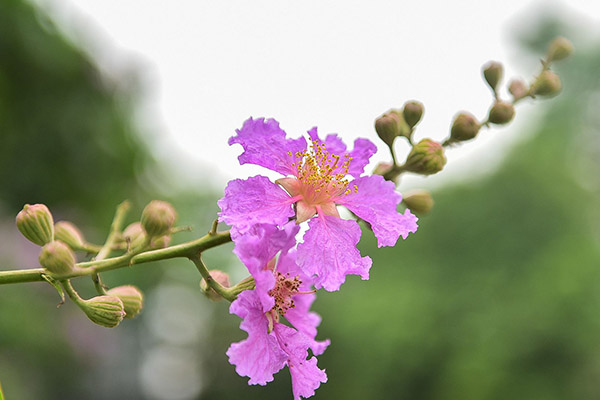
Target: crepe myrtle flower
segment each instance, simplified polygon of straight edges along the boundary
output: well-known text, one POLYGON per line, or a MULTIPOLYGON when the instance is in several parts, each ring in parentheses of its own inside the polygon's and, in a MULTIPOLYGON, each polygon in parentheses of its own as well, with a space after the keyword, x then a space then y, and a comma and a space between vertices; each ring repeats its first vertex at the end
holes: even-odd
POLYGON ((288 139, 276 120, 255 119, 249 118, 229 141, 230 145, 240 143, 245 151, 238 157, 240 164, 249 163, 259 165, 285 175, 274 183, 264 176, 255 176, 245 180, 237 179, 230 181, 225 190, 225 197, 218 202, 221 209, 219 219, 231 225, 233 240, 247 232, 256 224, 269 224, 282 226, 291 218, 295 218, 298 224, 308 220, 308 230, 298 248, 298 264, 305 274, 316 277, 315 286, 330 291, 337 291, 348 274, 360 275, 363 280, 368 279, 372 260, 368 257, 361 257, 356 245, 360 239, 361 231, 356 221, 341 219, 336 206, 341 205, 346 207, 359 217, 369 223, 378 241, 378 246, 393 246, 401 235, 404 239, 417 229, 417 218, 407 209, 404 214, 398 213, 396 206, 401 202, 401 195, 395 191, 395 185, 379 176, 361 176, 370 158, 376 151, 375 145, 367 139, 355 139, 353 151, 347 151, 346 146, 336 134, 330 134, 323 140, 319 138, 316 127, 308 132, 310 146, 303 137, 296 139, 288 139))
POLYGON ((329 340, 323 341, 315 341, 320 318, 317 314, 309 311, 311 305, 315 298, 311 285, 313 281, 311 277, 305 275, 295 262, 296 258, 295 249, 289 249, 295 244, 295 237, 299 228, 293 222, 280 229, 273 225, 257 225, 248 233, 239 237, 234 251, 246 266, 256 281, 256 289, 242 292, 231 305, 230 312, 244 319, 239 326, 248 333, 247 339, 231 345, 227 352, 230 363, 236 366, 236 372, 240 375, 249 377, 249 384, 257 384, 264 385, 274 379, 273 375, 287 365, 291 373, 294 399, 310 397, 319 386, 327 381, 325 371, 318 368, 316 356, 322 354, 329 344, 329 340), (309 347, 314 355, 309 358, 308 351, 309 347), (290 326, 283 323, 282 318, 286 319, 290 326))

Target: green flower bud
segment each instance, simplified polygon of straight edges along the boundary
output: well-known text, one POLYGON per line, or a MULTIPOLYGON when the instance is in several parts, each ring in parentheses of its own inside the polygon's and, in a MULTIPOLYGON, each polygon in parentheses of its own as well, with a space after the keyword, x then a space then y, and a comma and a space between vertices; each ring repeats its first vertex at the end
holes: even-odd
POLYGON ((550 97, 557 95, 561 91, 562 85, 559 76, 552 71, 546 70, 539 75, 536 80, 531 87, 531 94, 536 95, 550 97))
POLYGON ((55 224, 55 239, 61 241, 66 244, 73 249, 80 249, 84 245, 84 241, 83 236, 81 232, 75 225, 70 222, 66 221, 60 221, 55 224))
POLYGON ((512 120, 515 114, 514 106, 512 104, 499 101, 493 105, 489 111, 489 122, 496 124, 506 124, 512 120))
POLYGON ((529 94, 529 89, 526 83, 521 80, 516 79, 511 81, 509 85, 508 90, 511 94, 513 96, 513 100, 517 100, 521 99, 525 97, 529 94))
POLYGON ((413 190, 405 195, 403 198, 403 201, 407 208, 414 212, 418 214, 426 214, 430 212, 433 207, 434 203, 431 195, 428 191, 422 190, 413 190))
POLYGON ((430 139, 423 139, 413 147, 407 158, 404 168, 407 171, 414 172, 419 174, 428 175, 434 174, 442 170, 447 161, 445 156, 443 147, 441 144, 430 139))
POLYGON ((26 204, 22 210, 18 214, 16 218, 16 224, 19 231, 30 241, 38 245, 42 246, 54 240, 54 224, 52 215, 47 207, 43 204, 36 204, 32 205, 26 204))
POLYGON ((148 236, 152 238, 153 237, 162 236, 168 233, 174 225, 176 218, 176 211, 170 203, 163 201, 153 200, 143 210, 141 218, 141 223, 148 236))
POLYGON ((501 63, 494 61, 489 61, 483 68, 483 74, 484 78, 487 83, 492 89, 492 90, 496 91, 497 87, 501 80, 503 75, 503 67, 501 63))
POLYGON ((122 234, 123 238, 129 245, 129 249, 134 249, 138 248, 144 244, 146 240, 146 233, 140 222, 136 222, 131 224, 126 227, 122 234))
POLYGON ((408 125, 411 128, 417 125, 417 124, 421 119, 424 112, 424 108, 422 103, 413 100, 405 103, 403 109, 403 115, 404 119, 408 125))
POLYGON ((73 271, 76 263, 75 256, 71 248, 61 241, 55 240, 43 246, 43 247, 39 256, 39 264, 53 274, 60 275, 64 275, 73 271))
MULTIPOLYGON (((218 270, 210 270, 209 272, 212 278, 217 282, 226 288, 230 287, 230 282, 228 274, 222 271, 218 270)), ((207 284, 204 278, 200 283, 201 290, 210 300, 215 301, 219 301, 223 298, 211 288, 207 284)))
POLYGON ((91 321, 99 325, 110 328, 115 327, 124 319, 125 315, 124 306, 122 301, 118 297, 109 295, 103 295, 101 296, 97 296, 88 300, 84 300, 78 304, 91 321))
POLYGON ((140 289, 134 286, 130 285, 123 285, 111 289, 107 291, 107 295, 112 296, 118 297, 122 301, 125 313, 125 318, 129 319, 133 318, 138 315, 141 311, 143 307, 143 302, 144 298, 143 294, 140 289))
POLYGON ((571 42, 567 39, 563 37, 558 37, 553 40, 548 49, 547 58, 547 62, 552 62, 561 60, 567 58, 572 54, 573 50, 573 46, 571 42))
POLYGON ((465 141, 470 140, 476 137, 479 131, 481 126, 477 120, 472 114, 465 112, 461 112, 456 115, 452 124, 450 133, 451 137, 454 141, 465 141))
POLYGON ((376 119, 375 124, 375 129, 380 139, 389 146, 393 146, 392 145, 396 137, 399 136, 400 130, 400 122, 397 116, 393 114, 385 114, 376 119))

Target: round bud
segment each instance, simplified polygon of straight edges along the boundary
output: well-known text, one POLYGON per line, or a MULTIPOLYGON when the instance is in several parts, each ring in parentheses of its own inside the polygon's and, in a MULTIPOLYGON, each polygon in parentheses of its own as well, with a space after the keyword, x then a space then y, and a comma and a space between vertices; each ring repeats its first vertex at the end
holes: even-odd
POLYGON ((133 318, 138 315, 141 311, 143 307, 143 302, 144 298, 143 294, 140 289, 132 285, 123 285, 111 289, 107 291, 107 295, 118 297, 122 301, 125 313, 125 318, 129 319, 133 318))
POLYGON ((500 101, 498 101, 490 108, 488 118, 491 123, 498 124, 506 124, 512 120, 515 114, 514 106, 512 104, 500 101))
POLYGON ((397 109, 393 109, 389 111, 389 114, 394 115, 396 116, 399 122, 398 125, 399 127, 398 136, 403 136, 407 138, 410 138, 412 134, 411 128, 407 123, 404 118, 403 112, 397 109))
POLYGON ((405 195, 403 198, 403 201, 407 208, 414 212, 418 214, 426 214, 430 212, 433 207, 434 203, 431 195, 428 191, 422 190, 413 190, 405 195))
POLYGON ((571 42, 567 39, 563 37, 556 37, 551 43, 548 49, 547 58, 547 62, 552 62, 561 60, 567 58, 572 54, 573 50, 573 46, 571 42))
POLYGON ((531 87, 531 94, 534 95, 549 97, 556 95, 561 91, 562 85, 559 76, 552 71, 546 70, 539 75, 536 80, 531 87))
POLYGON ((149 237, 153 237, 162 236, 169 233, 170 230, 174 225, 176 218, 176 211, 170 203, 158 200, 153 200, 143 210, 141 218, 141 223, 145 231, 149 237))
POLYGON ((99 325, 110 328, 115 327, 122 321, 125 316, 124 306, 122 301, 118 297, 109 295, 103 295, 101 296, 97 296, 88 300, 83 300, 79 305, 91 321, 99 325))
POLYGON ((60 275, 64 275, 73 271, 76 263, 75 256, 71 248, 61 241, 55 240, 43 246, 43 247, 39 256, 39 264, 53 274, 60 275))
POLYGON ((380 139, 389 146, 393 146, 392 145, 396 137, 400 135, 400 125, 401 121, 397 114, 390 113, 386 113, 375 120, 375 129, 380 139))
POLYGON ((66 244, 73 249, 79 249, 84 245, 84 241, 83 236, 79 229, 75 225, 70 222, 66 221, 60 221, 55 224, 55 239, 61 241, 66 244))
POLYGON ((477 120, 472 114, 465 112, 461 112, 456 115, 452 124, 450 134, 452 139, 456 141, 465 141, 470 140, 476 137, 479 131, 481 126, 477 120))
POLYGON ((421 119, 424 112, 424 108, 422 103, 413 100, 405 103, 403 109, 403 117, 406 122, 411 128, 417 125, 417 124, 421 119))
POLYGON ((404 168, 407 171, 414 172, 419 174, 428 175, 434 174, 442 170, 447 161, 445 156, 443 147, 441 144, 430 139, 423 139, 413 147, 407 158, 404 168))
POLYGON ((525 97, 529 94, 529 89, 526 83, 521 80, 515 79, 510 82, 508 89, 509 93, 513 96, 513 100, 517 100, 521 99, 525 97))
POLYGON ((487 83, 492 89, 492 90, 496 91, 498 85, 502 78, 503 74, 503 67, 501 63, 495 61, 491 61, 483 66, 483 74, 484 78, 487 83))
MULTIPOLYGON (((226 288, 230 287, 230 282, 228 274, 222 271, 218 270, 210 270, 209 272, 212 278, 217 282, 226 288)), ((204 278, 200 283, 201 290, 210 300, 215 301, 219 301, 223 298, 211 288, 207 284, 204 278)))
POLYGON ((52 215, 47 207, 43 204, 36 204, 32 205, 26 204, 22 210, 18 214, 16 218, 16 224, 19 231, 30 241, 38 245, 42 246, 54 240, 54 224, 52 215))
POLYGON ((134 249, 138 248, 144 244, 146 240, 146 233, 140 222, 134 222, 126 227, 122 234, 123 238, 128 244, 130 249, 134 249))

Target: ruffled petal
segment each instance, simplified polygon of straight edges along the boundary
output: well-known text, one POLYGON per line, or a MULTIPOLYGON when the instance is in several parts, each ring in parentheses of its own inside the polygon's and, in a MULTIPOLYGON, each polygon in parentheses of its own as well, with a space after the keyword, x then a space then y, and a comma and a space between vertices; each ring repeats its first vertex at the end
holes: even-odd
POLYGON ((236 130, 237 135, 229 138, 229 146, 237 143, 241 144, 245 151, 238 157, 240 164, 250 163, 262 166, 285 175, 295 175, 297 170, 293 163, 297 165, 299 158, 296 153, 306 150, 306 141, 302 136, 298 139, 286 139, 286 133, 279 127, 279 123, 273 119, 266 119, 263 118, 255 119, 250 118, 244 122, 242 129, 236 130))
POLYGON ((240 259, 248 269, 255 281, 256 291, 263 308, 263 313, 272 309, 274 305, 274 301, 273 297, 269 295, 269 291, 275 286, 275 279, 272 268, 269 264, 279 252, 286 253, 295 245, 295 237, 299 230, 299 226, 292 221, 288 223, 281 229, 273 225, 261 224, 253 226, 246 234, 236 237, 234 252, 240 259))
POLYGON ((263 176, 256 176, 244 180, 238 179, 230 181, 225 190, 225 196, 217 202, 222 211, 219 214, 219 220, 232 226, 232 237, 248 232, 253 225, 264 223, 265 224, 282 225, 288 222, 289 218, 295 215, 289 195, 279 186, 263 176))
POLYGON ((325 372, 317 367, 317 358, 313 357, 307 360, 310 342, 305 335, 283 324, 276 324, 274 328, 274 332, 281 348, 288 356, 287 362, 292 379, 292 389, 295 400, 300 400, 302 397, 307 398, 313 396, 317 388, 323 383, 327 382, 327 376, 325 372))
POLYGON ((417 228, 417 218, 408 210, 403 214, 398 213, 397 206, 403 197, 395 190, 395 185, 377 174, 356 179, 350 183, 356 186, 356 190, 335 200, 339 204, 344 205, 359 217, 370 223, 374 233, 378 240, 378 247, 395 245, 400 235, 405 239, 409 233, 414 233, 417 228))
POLYGON ((294 308, 290 309, 286 312, 285 317, 296 329, 306 335, 310 340, 310 347, 312 350, 313 354, 317 356, 323 353, 330 344, 330 340, 319 341, 315 340, 317 333, 317 328, 321 322, 321 318, 317 313, 309 311, 312 304, 316 298, 316 294, 300 294, 293 297, 294 304, 294 308))
POLYGON ((376 153, 377 148, 369 139, 360 138, 355 140, 353 150, 348 154, 351 158, 349 165, 348 174, 356 178, 360 177, 364 171, 364 168, 367 166, 372 155, 376 153))
POLYGON ((345 280, 345 276, 349 274, 360 275, 363 280, 369 279, 369 272, 372 262, 369 257, 361 257, 356 245, 360 239, 361 231, 356 221, 342 219, 330 216, 319 216, 309 221, 309 228, 304 237, 304 242, 298 245, 298 253, 297 262, 307 275, 315 275, 315 285, 317 289, 323 288, 328 291, 337 291, 345 280))
POLYGON ((283 351, 276 336, 268 333, 268 321, 262 310, 260 302, 254 290, 242 292, 230 307, 230 312, 244 319, 239 327, 248 333, 248 338, 240 342, 234 343, 230 346, 226 353, 231 364, 236 366, 236 372, 241 376, 246 376, 250 378, 248 383, 263 385, 273 380, 273 375, 285 366, 289 357, 288 353, 283 351))

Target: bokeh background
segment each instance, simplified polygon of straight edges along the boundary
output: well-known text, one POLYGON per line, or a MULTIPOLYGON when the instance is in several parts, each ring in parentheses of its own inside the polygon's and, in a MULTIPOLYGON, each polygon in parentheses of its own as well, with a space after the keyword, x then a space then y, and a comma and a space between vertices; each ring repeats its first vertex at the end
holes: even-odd
MULTIPOLYGON (((374 266, 368 283, 350 278, 339 293, 321 293, 314 307, 323 317, 319 336, 333 342, 318 364, 326 369, 330 380, 318 390, 315 399, 600 399, 600 171, 600 37, 574 16, 540 6, 514 18, 522 23, 509 36, 513 62, 531 70, 553 36, 571 37, 577 50, 573 59, 556 66, 565 86, 561 96, 516 111, 532 115, 509 128, 482 133, 489 136, 509 133, 518 140, 479 148, 476 153, 463 153, 463 167, 446 180, 405 180, 400 189, 430 185, 437 204, 431 214, 420 219, 419 232, 393 248, 377 249, 371 234, 366 231, 360 244, 361 253, 372 257, 374 266), (480 160, 495 160, 491 169, 480 160)), ((182 171, 177 153, 157 152, 157 130, 140 120, 140 107, 149 88, 141 65, 133 64, 114 73, 107 65, 99 66, 90 50, 64 32, 44 7, 19 0, 1 0, 0 13, 0 269, 36 267, 39 248, 23 239, 14 226, 14 217, 25 203, 44 202, 58 219, 74 220, 92 242, 103 241, 115 208, 125 197, 135 204, 129 220, 134 221, 148 201, 155 198, 170 200, 180 213, 180 224, 193 226, 194 231, 179 233, 176 241, 195 238, 207 230, 215 216, 226 179, 203 168, 182 171)), ((57 310, 58 296, 52 287, 42 283, 0 286, 0 380, 7 399, 279 399, 291 397, 289 374, 284 369, 268 387, 249 387, 227 362, 225 352, 230 343, 244 338, 238 318, 227 313, 228 304, 208 302, 198 289, 199 277, 192 264, 180 259, 103 275, 109 285, 132 283, 144 288, 148 301, 142 315, 111 330, 95 326, 69 302, 57 310)), ((208 266, 230 271, 234 281, 245 276, 229 245, 205 253, 208 266)), ((459 78, 449 76, 443 87, 444 93, 462 88, 459 78)), ((93 293, 92 283, 82 279, 75 284, 85 296, 93 293)), ((407 99, 395 92, 395 102, 384 107, 399 107, 407 99)), ((397 86, 379 88, 384 98, 397 86)), ((483 96, 477 100, 485 111, 489 99, 483 96)), ((377 139, 371 127, 361 135, 377 139)), ((241 121, 225 121, 235 128, 241 121)), ((446 132, 430 135, 442 139, 446 132)))

